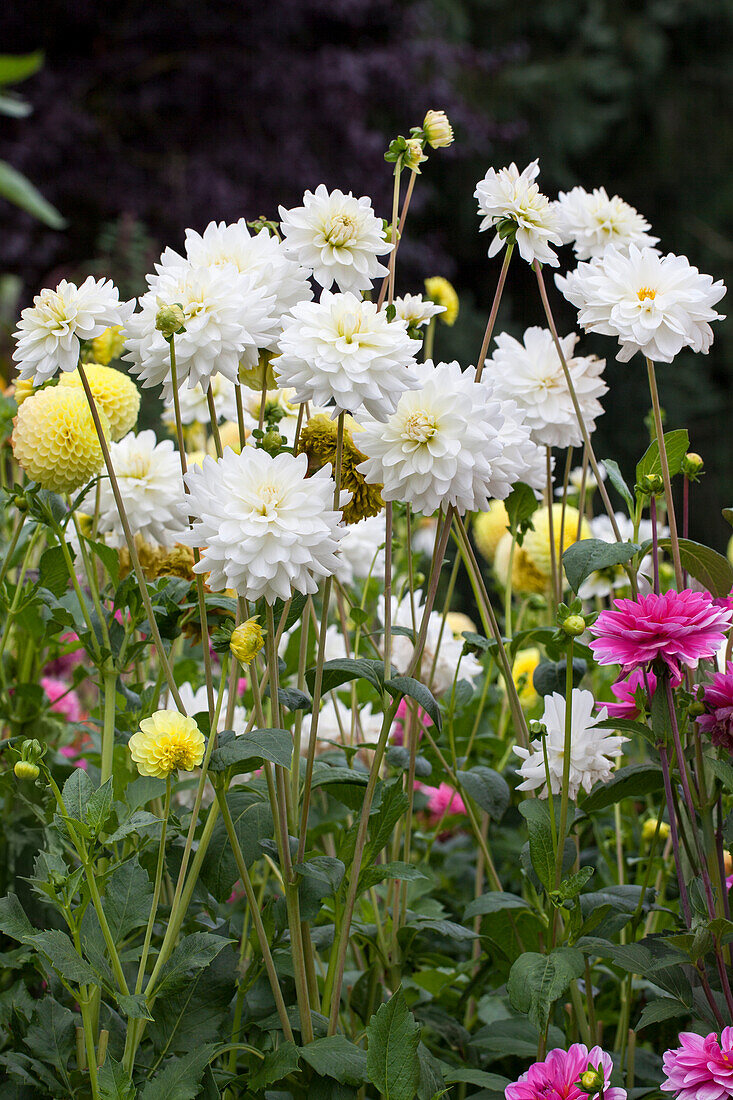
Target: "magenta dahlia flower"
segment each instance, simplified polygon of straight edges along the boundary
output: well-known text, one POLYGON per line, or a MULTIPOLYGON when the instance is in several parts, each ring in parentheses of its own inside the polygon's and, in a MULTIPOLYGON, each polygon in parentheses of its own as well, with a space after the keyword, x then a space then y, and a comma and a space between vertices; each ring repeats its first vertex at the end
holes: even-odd
POLYGON ((590 645, 598 664, 620 664, 625 671, 646 667, 656 661, 663 662, 673 676, 679 676, 682 664, 694 669, 700 659, 714 656, 721 645, 733 617, 731 609, 718 607, 709 594, 685 589, 680 592, 670 591, 660 595, 653 593, 633 599, 615 599, 613 609, 603 610, 589 631, 595 636, 590 645))
POLYGON ((703 701, 707 712, 697 719, 700 729, 709 734, 713 744, 733 753, 733 661, 727 665, 725 672, 716 673, 704 689, 703 701))
POLYGON ((505 1090, 506 1100, 596 1100, 600 1092, 590 1093, 579 1085, 581 1075, 601 1068, 604 1078, 604 1100, 626 1100, 627 1092, 624 1088, 608 1086, 613 1066, 611 1057, 597 1046, 590 1050, 583 1044, 573 1044, 567 1052, 558 1047, 549 1052, 545 1061, 536 1063, 515 1083, 508 1085, 505 1090))
POLYGON ((460 795, 446 783, 441 783, 436 789, 425 786, 422 788, 428 799, 427 811, 432 822, 437 822, 446 815, 466 814, 466 806, 460 795))
POLYGON ((653 672, 635 668, 626 678, 617 681, 611 685, 611 690, 618 702, 604 704, 610 717, 632 719, 637 718, 639 714, 636 697, 637 690, 642 689, 649 699, 654 695, 657 685, 657 679, 653 672))
POLYGON ((705 1037, 692 1033, 680 1033, 679 1038, 682 1045, 676 1049, 666 1051, 663 1057, 663 1065, 667 1077, 660 1087, 662 1091, 675 1093, 677 1100, 727 1100, 733 1096, 733 1027, 726 1027, 719 1038, 714 1032, 705 1037))
POLYGON ((82 708, 77 694, 64 680, 46 676, 41 678, 41 685, 49 700, 53 711, 63 715, 71 722, 79 722, 82 717, 82 708))

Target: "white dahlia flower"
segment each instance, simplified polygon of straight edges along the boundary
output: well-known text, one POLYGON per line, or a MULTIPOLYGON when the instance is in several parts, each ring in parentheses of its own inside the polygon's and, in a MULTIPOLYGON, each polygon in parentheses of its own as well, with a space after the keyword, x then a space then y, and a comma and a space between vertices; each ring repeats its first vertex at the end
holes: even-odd
MULTIPOLYGON (((152 429, 137 433, 131 432, 118 442, 110 442, 110 456, 132 532, 149 543, 170 546, 179 541, 187 527, 187 515, 179 456, 171 439, 158 443, 152 429)), ((101 534, 109 534, 110 545, 123 546, 125 539, 109 478, 103 475, 100 482, 100 507, 99 530, 101 534)))
POLYGON ((536 259, 541 263, 557 267, 559 262, 551 246, 563 244, 558 229, 558 214, 550 200, 540 192, 535 180, 540 170, 536 159, 520 173, 515 164, 497 171, 490 167, 483 181, 478 183, 474 196, 478 203, 478 214, 483 216, 479 231, 498 229, 487 254, 492 257, 500 251, 506 240, 498 230, 502 222, 513 222, 516 229, 516 243, 522 259, 531 264, 536 259))
POLYGON ((394 298, 393 304, 395 308, 397 317, 405 321, 409 327, 417 328, 427 324, 435 316, 446 311, 447 306, 437 304, 429 299, 425 299, 421 294, 409 294, 394 298))
MULTIPOLYGON (((324 701, 319 714, 317 733, 317 741, 322 744, 322 750, 326 750, 332 746, 362 744, 366 746, 376 747, 382 727, 383 716, 381 712, 373 712, 371 703, 358 703, 358 710, 352 710, 350 703, 341 702, 332 691, 324 701)), ((301 730, 301 755, 307 755, 311 738, 312 714, 305 714, 303 720, 301 730)))
POLYGON ((356 198, 339 190, 329 193, 322 183, 314 193, 305 191, 303 205, 289 210, 281 206, 279 210, 285 252, 296 259, 301 266, 312 272, 317 283, 327 290, 335 283, 341 291, 359 292, 370 289, 374 277, 387 275, 388 269, 376 258, 391 251, 392 245, 387 241, 382 220, 375 215, 369 197, 356 198))
MULTIPOLYGON (((268 603, 289 598, 293 590, 313 594, 318 588, 318 579, 336 573, 339 563, 336 551, 345 529, 340 525, 341 513, 332 509, 334 486, 329 466, 307 478, 307 456, 282 453, 273 458, 263 450, 247 447, 238 455, 227 447, 221 460, 207 456, 201 465, 187 472, 186 481, 190 494, 186 501, 195 521, 193 529, 181 540, 201 548, 201 559, 193 570, 209 575, 208 583, 213 592, 233 588, 239 595, 255 601, 263 596, 268 603)), ((348 500, 348 494, 342 494, 342 504, 348 500)))
MULTIPOLYGON (((559 447, 580 446, 583 441, 572 400, 559 357, 549 330, 534 326, 526 330, 522 343, 505 332, 497 336, 495 352, 487 362, 484 376, 492 379, 495 395, 515 401, 523 412, 534 441, 541 446, 559 447)), ((595 427, 595 419, 604 412, 599 399, 608 389, 602 377, 606 361, 593 356, 575 357, 573 353, 578 337, 575 333, 559 339, 588 432, 592 433, 595 427)))
POLYGON ((377 310, 376 304, 362 300, 352 293, 334 294, 324 289, 319 303, 300 302, 284 320, 280 346, 282 354, 273 360, 273 366, 281 385, 294 388, 296 401, 307 401, 326 406, 333 401, 336 412, 358 412, 363 408, 378 420, 385 420, 393 412, 402 393, 419 385, 409 367, 414 366, 421 343, 409 337, 406 324, 402 319, 387 320, 386 312, 377 310))
POLYGON ((259 347, 266 347, 272 336, 271 314, 275 297, 251 274, 241 274, 234 265, 195 266, 168 248, 156 266, 157 274, 147 277, 150 289, 140 300, 140 310, 132 316, 126 326, 128 354, 123 357, 132 364, 132 372, 141 378, 143 387, 158 385, 170 380, 170 347, 162 332, 156 329, 156 317, 160 307, 178 305, 183 310, 185 330, 174 337, 179 390, 187 380, 190 387, 199 384, 206 389, 213 374, 218 372, 233 382, 237 381, 240 362, 252 367, 259 361, 259 347))
POLYGON ((110 279, 96 280, 90 275, 80 286, 62 279, 55 290, 45 289, 34 297, 33 305, 23 310, 14 336, 18 344, 12 357, 18 366, 21 380, 32 379, 37 386, 54 376, 58 370, 73 371, 78 367, 82 342, 94 339, 102 334, 109 326, 126 325, 135 307, 134 301, 121 303, 118 291, 110 279))
POLYGON ((434 364, 429 360, 416 366, 411 373, 421 388, 403 394, 395 411, 385 424, 367 419, 362 420, 363 431, 359 435, 359 447, 369 457, 358 468, 369 484, 384 484, 382 495, 385 500, 409 502, 416 511, 431 514, 441 505, 454 505, 460 513, 485 509, 491 497, 508 495, 511 487, 507 480, 514 474, 508 457, 503 456, 500 436, 503 420, 499 401, 493 396, 490 385, 476 381, 473 366, 462 372, 458 362, 434 364))
POLYGON ((376 515, 347 526, 346 533, 339 544, 339 567, 335 575, 344 586, 351 586, 355 581, 371 577, 382 580, 385 573, 385 547, 386 533, 384 512, 376 515))
MULTIPOLYGON (((209 713, 208 696, 206 684, 201 685, 198 689, 194 690, 190 682, 185 682, 179 686, 179 695, 187 716, 192 718, 199 713, 209 713)), ((248 722, 248 715, 245 706, 235 705, 231 729, 239 736, 244 735, 248 722)), ((229 694, 228 688, 224 687, 222 694, 222 701, 218 731, 226 728, 225 720, 228 706, 229 694)), ((176 705, 168 693, 164 706, 168 709, 176 709, 176 705)), ((215 683, 215 701, 217 696, 217 689, 215 683)))
MULTIPOLYGON (((616 735, 611 730, 597 727, 608 718, 606 707, 594 714, 595 701, 591 692, 579 689, 572 689, 571 750, 569 781, 569 797, 575 800, 581 788, 588 793, 597 781, 607 782, 613 774, 612 760, 622 755, 622 746, 629 738, 616 735)), ((566 701, 560 693, 545 696, 545 707, 542 719, 547 731, 545 740, 552 793, 557 794, 562 791, 564 754, 566 701)), ((518 770, 523 779, 517 790, 539 790, 539 797, 546 798, 548 794, 542 741, 539 737, 531 743, 528 749, 515 746, 514 753, 524 761, 518 770)))
MULTIPOLYGON (((501 454, 492 462, 492 478, 495 486, 494 499, 505 500, 515 483, 522 482, 529 485, 540 500, 545 489, 547 480, 546 453, 532 438, 531 429, 524 411, 514 400, 500 400, 499 404, 503 422, 498 432, 501 454)), ((482 379, 489 386, 496 397, 490 380, 484 375, 482 379)), ((554 457, 552 464, 554 470, 554 457)))
POLYGON ((556 276, 557 285, 566 298, 579 310, 578 323, 586 330, 617 337, 620 345, 616 359, 627 363, 637 351, 653 361, 671 362, 684 347, 706 354, 714 341, 710 322, 725 319, 712 308, 726 293, 725 285, 691 266, 686 257, 672 254, 661 256, 655 249, 631 245, 627 254, 613 247, 606 250, 602 257, 583 263, 565 277, 556 276))
MULTIPOLYGON (((577 466, 572 469, 568 477, 568 494, 576 495, 580 494, 583 483, 583 466, 577 466)), ((597 488, 598 484, 593 470, 589 466, 586 468, 585 481, 586 492, 590 494, 597 488)), ((607 478, 607 474, 603 464, 599 462, 597 465, 601 480, 605 482, 607 478)), ((564 491, 562 484, 555 491, 555 496, 561 498, 564 491)))
MULTIPOLYGON (((190 388, 179 389, 179 405, 182 424, 187 425, 197 423, 206 425, 210 423, 210 415, 207 394, 199 383, 190 388)), ((237 421, 237 409, 235 393, 235 383, 222 374, 216 372, 211 375, 209 383, 214 400, 218 420, 237 421)), ((175 426, 175 413, 172 386, 169 378, 165 380, 162 393, 165 410, 163 416, 165 422, 175 426)), ((244 413, 249 426, 253 426, 250 417, 244 413)))
POLYGON ((287 256, 284 244, 265 230, 252 235, 243 217, 232 224, 210 222, 202 235, 190 229, 186 231, 186 256, 194 266, 224 266, 231 264, 241 273, 253 277, 252 286, 272 300, 267 317, 259 328, 262 335, 269 332, 269 338, 260 347, 272 351, 276 350, 283 315, 289 312, 298 302, 312 299, 313 293, 309 278, 309 272, 287 256))
POLYGON ((659 239, 648 234, 651 226, 642 215, 618 196, 609 197, 603 186, 590 192, 579 186, 568 192, 560 192, 556 207, 559 218, 559 232, 565 245, 572 242, 577 260, 585 260, 602 255, 606 248, 612 245, 626 251, 631 244, 641 247, 657 245, 659 239))
MULTIPOLYGON (((413 675, 429 687, 435 697, 439 697, 451 689, 455 677, 472 682, 481 674, 482 666, 472 654, 463 654, 463 639, 455 637, 448 623, 443 623, 443 616, 434 610, 429 618, 425 644, 419 668, 413 675)), ((418 589, 414 594, 414 605, 415 617, 413 622, 413 609, 409 591, 399 600, 393 596, 391 600, 391 627, 397 626, 413 631, 416 639, 420 630, 423 614, 422 591, 418 589)), ((411 638, 402 634, 392 634, 391 639, 391 662, 400 674, 406 674, 410 670, 414 653, 414 644, 411 638)), ((380 596, 378 603, 379 620, 384 623, 385 596, 380 596)))

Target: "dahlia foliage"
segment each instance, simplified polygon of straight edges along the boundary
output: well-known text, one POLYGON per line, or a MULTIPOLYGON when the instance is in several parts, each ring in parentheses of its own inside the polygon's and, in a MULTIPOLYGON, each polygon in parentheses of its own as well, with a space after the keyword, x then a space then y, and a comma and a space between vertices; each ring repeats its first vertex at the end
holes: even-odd
MULTIPOLYGON (((212 224, 164 250, 138 302, 124 302, 108 279, 42 289, 19 319, 1 427, 0 703, 3 816, 0 1097, 191 1099, 196 1097, 568 1100, 671 1096, 686 1100, 733 1098, 732 927, 728 891, 733 871, 733 569, 725 556, 689 536, 702 462, 684 426, 663 425, 661 405, 677 354, 710 353, 725 287, 658 243, 645 216, 601 186, 548 196, 540 189, 538 164, 489 167, 475 194, 497 288, 474 363, 451 360, 448 329, 461 322, 458 290, 430 271, 423 286, 402 286, 400 257, 413 189, 455 135, 443 111, 434 111, 386 150, 396 186, 391 223, 369 198, 318 185, 277 219, 212 224), (594 435, 608 392, 639 366, 649 382, 652 440, 633 471, 595 453, 594 435), (517 263, 531 265, 538 292, 522 337, 501 296, 517 263), (544 265, 566 272, 546 282, 544 265)), ((626 414, 640 422, 650 413, 646 402, 626 414)))

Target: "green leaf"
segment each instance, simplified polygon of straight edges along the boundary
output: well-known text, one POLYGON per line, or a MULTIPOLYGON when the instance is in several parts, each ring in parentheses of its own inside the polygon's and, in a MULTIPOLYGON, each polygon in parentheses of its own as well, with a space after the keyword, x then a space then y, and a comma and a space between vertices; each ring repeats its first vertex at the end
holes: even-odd
POLYGON ((259 1093, 267 1087, 282 1080, 290 1074, 296 1072, 299 1066, 300 1052, 292 1041, 283 1041, 276 1050, 268 1052, 263 1060, 251 1074, 247 1083, 247 1091, 251 1093, 259 1093))
POLYGON ((102 830, 111 812, 113 797, 113 781, 111 777, 91 795, 87 803, 85 817, 86 822, 95 836, 102 830))
MULTIPOLYGON (((565 659, 555 663, 547 661, 541 662, 535 669, 533 675, 533 685, 538 694, 543 696, 558 693, 564 696, 566 691, 566 675, 567 663, 565 659)), ((578 687, 582 680, 587 668, 586 662, 580 658, 573 658, 573 686, 578 687)))
POLYGON ((94 541, 87 539, 87 544, 94 554, 99 558, 111 579, 112 583, 116 585, 119 579, 119 557, 117 551, 104 543, 94 541))
POLYGON ((153 1080, 148 1082, 140 1094, 140 1100, 194 1100, 199 1094, 199 1088, 204 1070, 216 1053, 217 1045, 210 1043, 182 1057, 173 1059, 166 1063, 165 1067, 153 1080))
POLYGON ((359 878, 359 892, 370 888, 385 879, 407 881, 415 881, 428 877, 416 867, 404 862, 394 861, 387 863, 364 867, 359 878))
POLYGON ((123 839, 127 836, 138 831, 147 826, 160 823, 160 819, 147 811, 137 810, 128 819, 118 826, 116 830, 105 839, 104 844, 110 845, 123 839))
POLYGON ((33 1019, 33 1023, 25 1035, 25 1042, 30 1051, 43 1061, 49 1062, 66 1077, 67 1062, 75 1046, 75 1031, 78 1018, 69 1010, 48 996, 38 1002, 33 1019))
POLYGON ((63 229, 66 225, 66 221, 62 216, 41 194, 32 183, 5 161, 0 161, 0 196, 11 202, 51 228, 58 230, 63 229))
POLYGON ((512 965, 507 984, 507 992, 513 1008, 528 1015, 529 1020, 541 1031, 545 1029, 552 1006, 566 991, 571 981, 583 976, 585 964, 583 953, 574 948, 560 947, 546 955, 533 952, 526 952, 518 957, 512 965))
POLYGON ((60 545, 56 545, 47 548, 41 556, 39 563, 39 575, 38 580, 40 587, 47 589, 55 596, 60 597, 65 592, 69 582, 69 575, 66 565, 63 551, 60 545))
POLYGON ((578 872, 562 880, 558 888, 557 893, 563 900, 567 900, 576 897, 594 874, 596 869, 589 866, 581 867, 578 872))
POLYGON ((500 1075, 469 1067, 459 1067, 448 1070, 444 1079, 446 1084, 459 1083, 466 1083, 475 1085, 485 1089, 490 1089, 503 1092, 511 1080, 500 1075))
POLYGON ((597 783, 582 803, 583 812, 590 813, 615 804, 627 797, 639 798, 662 789, 663 783, 661 768, 655 764, 636 764, 617 769, 609 781, 597 783))
POLYGON ((153 1021, 153 1017, 148 1008, 146 998, 144 994, 134 995, 127 995, 117 994, 117 1000, 121 1010, 128 1018, 135 1019, 143 1019, 149 1021, 153 1021))
POLYGON ((235 774, 252 771, 261 765, 264 759, 270 761, 287 769, 291 767, 293 746, 292 735, 287 730, 272 728, 253 730, 243 736, 234 736, 212 752, 209 766, 212 771, 219 772, 233 766, 236 770, 235 774))
MULTIPOLYGON (((363 658, 340 658, 324 662, 323 668, 322 695, 339 687, 343 684, 359 679, 365 679, 380 693, 382 689, 383 679, 383 666, 381 661, 363 658)), ((315 681, 315 668, 306 670, 306 681, 312 695, 315 681)))
POLYGON ((420 1029, 408 1007, 402 989, 398 988, 389 1001, 381 1005, 367 1026, 367 1072, 370 1081, 386 1100, 414 1100, 420 1074, 420 1069, 417 1051, 420 1039, 420 1029))
POLYGON ((17 895, 11 894, 0 899, 0 931, 13 939, 24 942, 26 938, 34 935, 38 930, 32 926, 22 907, 17 895))
POLYGON ((689 1007, 677 1000, 665 997, 656 999, 646 1004, 635 1027, 636 1032, 654 1023, 659 1023, 683 1015, 688 1015, 690 1011, 689 1007))
MULTIPOLYGON (((664 433, 664 444, 667 455, 670 477, 674 476, 680 472, 683 458, 689 449, 689 434, 684 428, 664 433)), ((661 474, 661 466, 658 443, 655 438, 636 467, 636 480, 637 484, 647 474, 661 474)))
POLYGON ((418 1057, 420 1073, 417 1092, 417 1100, 432 1100, 449 1091, 444 1087, 444 1083, 441 1064, 424 1043, 420 1042, 418 1046, 418 1057))
POLYGON ((86 771, 76 767, 64 785, 62 792, 62 800, 67 813, 72 820, 82 823, 85 821, 87 807, 94 792, 94 787, 86 771))
POLYGON ((593 572, 622 564, 630 560, 640 548, 636 543, 610 543, 600 539, 591 538, 578 541, 571 545, 564 553, 562 559, 568 581, 573 590, 577 593, 584 580, 593 572))
POLYGON ((42 67, 44 60, 44 55, 42 51, 35 51, 27 54, 0 54, 0 85, 16 84, 28 78, 42 67))
POLYGON ((618 465, 615 461, 605 458, 600 460, 600 463, 607 473, 609 480, 627 505, 629 510, 629 514, 633 514, 635 503, 631 492, 622 475, 618 465))
POLYGON ((555 872, 555 859, 552 826, 547 799, 527 799, 519 805, 518 809, 527 822, 529 834, 530 857, 533 868, 542 884, 550 891, 553 887, 555 872))
POLYGON ((733 766, 710 755, 706 755, 706 760, 713 772, 729 792, 733 792, 733 766))
POLYGON ((99 979, 90 965, 80 955, 67 935, 59 930, 51 930, 38 933, 28 937, 26 941, 46 957, 50 965, 64 978, 68 981, 77 983, 100 984, 99 979))
POLYGON ((427 687, 412 677, 398 676, 384 681, 384 687, 394 699, 405 695, 415 700, 430 717, 439 733, 442 727, 442 716, 438 705, 433 695, 427 687))
POLYGON ((129 1077, 121 1064, 115 1061, 108 1052, 104 1063, 98 1075, 100 1100, 134 1100, 136 1091, 129 1077))
POLYGON ((359 1087, 365 1083, 367 1067, 367 1054, 344 1036, 339 1034, 318 1039, 301 1048, 300 1055, 320 1076, 332 1077, 341 1084, 359 1087))
MULTIPOLYGON (((272 839, 274 832, 274 824, 269 804, 261 801, 252 793, 236 789, 227 793, 226 799, 245 862, 248 867, 262 855, 261 841, 272 839)), ((224 901, 230 896, 234 884, 239 876, 224 824, 220 818, 216 824, 203 866, 201 876, 205 884, 217 900, 224 901)))
POLYGON ((472 767, 467 771, 458 771, 456 776, 465 791, 489 816, 494 822, 499 822, 508 808, 511 795, 510 789, 504 778, 497 771, 482 765, 472 767))
POLYGON ((521 546, 524 534, 532 525, 531 518, 535 511, 539 508, 540 504, 530 486, 520 482, 515 484, 511 492, 505 502, 505 506, 509 522, 509 526, 513 532, 518 532, 517 541, 521 546))
POLYGON ((522 897, 506 892, 491 891, 484 894, 470 902, 464 913, 464 921, 476 916, 489 914, 508 909, 529 909, 529 905, 522 897))
POLYGON ((170 993, 181 985, 189 973, 207 966, 231 940, 206 932, 196 932, 186 936, 174 950, 163 971, 162 978, 155 990, 156 997, 170 993))
POLYGON ((107 881, 103 905, 104 911, 115 941, 123 940, 133 929, 145 926, 148 919, 153 892, 153 888, 148 875, 134 857, 116 868, 107 881))
MULTIPOLYGON (((688 539, 679 539, 680 560, 684 569, 704 586, 714 597, 726 597, 733 587, 733 568, 726 558, 711 548, 688 539)), ((671 548, 671 539, 662 537, 659 541, 659 547, 669 552, 671 548)))

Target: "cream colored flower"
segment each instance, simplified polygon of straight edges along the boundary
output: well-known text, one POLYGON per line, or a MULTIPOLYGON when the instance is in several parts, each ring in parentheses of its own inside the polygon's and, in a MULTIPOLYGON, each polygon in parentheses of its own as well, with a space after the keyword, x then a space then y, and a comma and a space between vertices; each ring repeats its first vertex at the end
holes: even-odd
POLYGON ((140 723, 140 729, 129 740, 130 753, 141 775, 159 778, 166 778, 179 769, 190 771, 202 763, 205 747, 205 740, 194 720, 173 710, 160 710, 140 723))
MULTIPOLYGON (((83 367, 97 408, 105 414, 109 422, 111 437, 116 442, 129 432, 136 425, 140 404, 140 393, 132 380, 121 371, 98 363, 88 363, 83 367)), ((81 377, 78 370, 60 376, 59 385, 73 387, 83 392, 81 377)))
MULTIPOLYGON (((80 488, 101 471, 103 456, 91 412, 84 392, 71 387, 56 386, 41 390, 24 401, 18 412, 11 441, 15 457, 28 476, 46 489, 60 493, 73 491, 80 488)), ((109 439, 109 422, 101 409, 98 414, 105 434, 109 439)))

